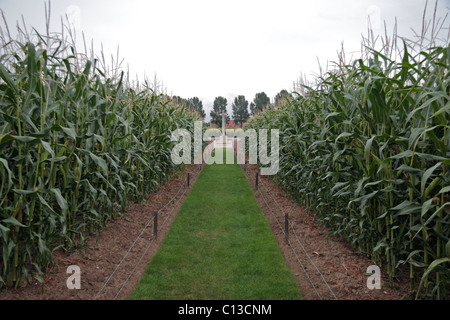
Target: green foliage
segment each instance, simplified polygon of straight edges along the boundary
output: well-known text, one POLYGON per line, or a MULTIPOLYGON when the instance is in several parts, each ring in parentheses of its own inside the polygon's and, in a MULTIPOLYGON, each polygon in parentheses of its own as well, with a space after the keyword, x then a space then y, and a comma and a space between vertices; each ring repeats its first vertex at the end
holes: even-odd
POLYGON ((275 96, 274 101, 275 106, 278 106, 285 103, 286 99, 288 99, 290 96, 289 92, 287 90, 283 89, 275 96))
POLYGON ((405 44, 401 61, 394 61, 372 48, 367 60, 360 59, 348 64, 341 64, 337 70, 328 72, 318 79, 316 87, 305 87, 306 93, 289 99, 285 106, 269 109, 250 120, 244 129, 280 129, 280 170, 274 179, 297 200, 312 210, 336 235, 341 236, 380 265, 386 265, 390 276, 395 279, 400 266, 410 266, 411 290, 421 290, 421 295, 444 299, 449 297, 450 276, 447 252, 450 234, 450 114, 449 59, 450 47, 433 46, 414 55, 409 53, 405 44), (419 289, 414 279, 416 275, 423 275, 419 289))
POLYGON ((174 96, 171 100, 190 109, 194 112, 198 113, 199 116, 203 119, 205 118, 206 114, 203 108, 203 104, 201 100, 197 97, 195 97, 187 99, 182 98, 178 96, 174 96))
MULTIPOLYGON (((224 110, 226 112, 227 103, 227 99, 221 96, 217 96, 219 97, 216 97, 213 104, 213 108, 210 113, 211 119, 211 124, 214 123, 221 128, 222 124, 222 118, 221 114, 224 110)), ((227 114, 226 120, 227 124, 230 119, 229 115, 227 114)))
POLYGON ((203 119, 205 118, 206 114, 203 108, 203 104, 201 100, 197 97, 193 97, 193 98, 188 99, 188 105, 190 105, 193 111, 198 113, 202 118, 203 119))
POLYGON ((147 89, 134 88, 124 83, 123 72, 113 76, 107 76, 107 70, 101 68, 98 59, 90 60, 76 54, 76 50, 57 34, 49 38, 38 35, 39 40, 35 41, 30 37, 28 42, 11 41, 3 43, 0 61, 0 270, 0 285, 19 287, 25 277, 28 281, 31 276, 42 281, 43 272, 51 263, 51 252, 56 249, 75 250, 84 244, 85 236, 89 233, 99 232, 108 221, 122 215, 130 197, 140 201, 145 194, 154 190, 173 173, 180 169, 173 164, 170 157, 170 152, 174 144, 170 138, 170 131, 181 127, 193 131, 193 121, 199 118, 191 112, 178 106, 147 89))
POLYGON ((252 103, 251 101, 250 108, 251 114, 254 115, 259 112, 264 110, 270 103, 270 98, 263 92, 261 92, 256 94, 254 99, 252 103))
POLYGON ((238 95, 240 96, 236 97, 232 105, 233 117, 234 120, 236 124, 240 124, 242 127, 242 123, 243 123, 248 120, 249 116, 248 107, 248 102, 243 95, 238 95))

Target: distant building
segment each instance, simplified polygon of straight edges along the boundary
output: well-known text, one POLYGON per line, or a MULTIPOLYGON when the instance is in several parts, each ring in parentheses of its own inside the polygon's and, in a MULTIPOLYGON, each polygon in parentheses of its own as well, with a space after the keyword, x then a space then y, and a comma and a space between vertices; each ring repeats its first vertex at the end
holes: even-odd
MULTIPOLYGON (((237 124, 235 124, 234 120, 229 120, 227 123, 226 127, 229 128, 240 128, 241 126, 237 124)), ((218 127, 220 128, 220 126, 217 126, 214 122, 213 124, 212 122, 211 127, 215 128, 218 127)), ((245 121, 242 125, 243 126, 245 125, 245 121)))

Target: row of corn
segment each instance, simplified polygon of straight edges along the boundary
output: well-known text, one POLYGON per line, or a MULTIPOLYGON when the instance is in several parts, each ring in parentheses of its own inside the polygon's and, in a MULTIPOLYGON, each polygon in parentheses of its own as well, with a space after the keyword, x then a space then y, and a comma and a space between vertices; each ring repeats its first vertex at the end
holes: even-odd
POLYGON ((35 278, 42 281, 45 270, 51 263, 51 251, 61 248, 74 251, 85 243, 86 235, 99 232, 108 221, 122 215, 130 199, 139 200, 146 194, 153 191, 180 168, 172 163, 170 153, 174 143, 170 138, 171 131, 181 127, 193 131, 193 122, 200 117, 183 107, 173 104, 166 96, 155 93, 147 87, 132 86, 123 79, 124 72, 115 72, 116 76, 108 76, 105 68, 101 66, 98 59, 89 59, 77 53, 75 48, 59 35, 44 37, 39 35, 36 41, 4 41, 1 48, 0 67, 0 286, 17 287, 26 279, 35 278))
POLYGON ((371 50, 367 58, 339 64, 336 69, 318 77, 315 86, 306 86, 303 94, 295 94, 281 107, 268 109, 249 121, 245 128, 280 129, 280 171, 274 178, 280 185, 315 214, 332 230, 333 234, 344 238, 379 265, 385 267, 392 280, 399 276, 401 271, 408 275, 411 289, 407 296, 448 300, 450 288, 450 139, 450 46, 432 47, 412 55, 405 44, 401 59, 392 59, 375 50, 371 50))

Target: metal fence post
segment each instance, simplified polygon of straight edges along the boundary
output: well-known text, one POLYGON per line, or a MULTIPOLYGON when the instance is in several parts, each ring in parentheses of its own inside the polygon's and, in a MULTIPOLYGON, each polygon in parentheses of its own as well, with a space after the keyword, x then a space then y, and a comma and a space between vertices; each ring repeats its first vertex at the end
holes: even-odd
POLYGON ((289 226, 288 214, 286 211, 285 216, 285 238, 286 242, 288 242, 289 226))
POLYGON ((158 219, 158 211, 154 211, 154 234, 155 238, 157 236, 157 232, 159 231, 157 231, 158 219))

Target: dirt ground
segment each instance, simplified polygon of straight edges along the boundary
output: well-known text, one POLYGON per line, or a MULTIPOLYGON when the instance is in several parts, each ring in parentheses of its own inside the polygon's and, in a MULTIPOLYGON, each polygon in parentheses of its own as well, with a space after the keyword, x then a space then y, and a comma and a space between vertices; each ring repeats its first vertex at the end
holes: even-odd
MULTIPOLYGON (((127 299, 143 274, 147 265, 161 243, 188 192, 199 174, 199 165, 187 166, 184 172, 164 185, 157 193, 149 195, 142 204, 132 204, 122 218, 110 222, 97 238, 92 236, 88 241, 88 246, 71 255, 61 251, 55 251, 53 255, 54 264, 45 275, 45 281, 43 285, 34 280, 28 284, 24 281, 21 288, 0 291, 0 300, 100 300, 127 299), (68 289, 66 281, 71 275, 66 272, 69 265, 77 265, 80 269, 81 289, 68 289), (155 210, 160 210, 158 216, 158 236, 154 236, 152 218, 155 210), (187 172, 190 172, 190 187, 186 185, 187 172)), ((372 264, 370 260, 358 253, 342 240, 331 237, 322 227, 284 192, 277 187, 271 180, 263 176, 259 177, 259 190, 255 190, 255 176, 257 168, 248 164, 246 174, 259 203, 271 226, 281 251, 294 275, 304 299, 313 300, 399 300, 408 290, 407 280, 392 285, 382 268, 381 289, 368 290, 366 283, 368 276, 365 269, 372 264), (288 245, 280 225, 284 226, 284 212, 288 212, 295 234, 291 231, 288 245)))
POLYGON ((255 186, 257 167, 253 165, 240 165, 243 169, 259 203, 269 223, 288 266, 294 274, 301 292, 306 300, 399 300, 409 292, 409 277, 405 272, 399 274, 395 282, 389 279, 384 268, 380 268, 381 274, 380 289, 368 289, 367 280, 371 274, 367 274, 367 268, 374 264, 368 258, 354 249, 344 240, 331 236, 325 227, 320 225, 316 220, 313 215, 309 214, 285 192, 266 176, 258 175, 258 190, 255 186), (290 224, 287 242, 285 238, 285 213, 288 213, 290 224))
POLYGON ((186 166, 184 171, 167 183, 165 183, 159 191, 150 195, 140 204, 132 204, 121 218, 109 222, 104 230, 99 234, 98 239, 94 236, 89 238, 88 245, 76 253, 70 255, 60 250, 53 253, 54 264, 45 275, 45 282, 43 286, 34 279, 29 285, 24 280, 21 288, 0 291, 0 300, 102 300, 127 299, 144 273, 147 265, 159 247, 182 203, 187 196, 199 173, 199 165, 186 166), (74 273, 66 273, 69 265, 77 265, 80 269, 80 289, 68 289, 66 281, 74 273), (154 237, 154 229, 153 218, 155 210, 159 210, 157 223, 158 235, 154 237), (189 187, 187 185, 187 172, 190 172, 189 187))

